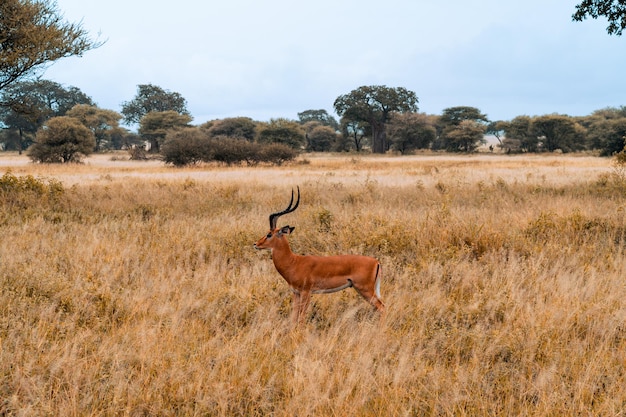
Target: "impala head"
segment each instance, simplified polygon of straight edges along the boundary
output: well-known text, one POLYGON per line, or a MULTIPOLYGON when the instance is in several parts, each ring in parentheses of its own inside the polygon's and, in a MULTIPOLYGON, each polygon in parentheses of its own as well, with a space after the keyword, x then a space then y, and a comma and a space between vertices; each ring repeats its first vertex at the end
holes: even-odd
POLYGON ((272 249, 276 245, 277 241, 285 235, 290 234, 296 227, 285 226, 279 229, 276 226, 278 220, 281 216, 295 211, 299 204, 300 198, 300 194, 299 187, 297 187, 297 199, 294 206, 294 195, 293 188, 290 202, 287 208, 283 211, 272 213, 269 217, 270 229, 268 233, 257 241, 253 246, 257 249, 272 249))

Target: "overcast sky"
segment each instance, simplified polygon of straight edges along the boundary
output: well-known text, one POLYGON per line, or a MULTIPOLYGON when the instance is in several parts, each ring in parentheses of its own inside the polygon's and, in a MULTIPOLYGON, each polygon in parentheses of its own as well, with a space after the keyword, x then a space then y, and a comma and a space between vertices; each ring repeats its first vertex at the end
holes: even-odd
POLYGON ((334 115, 333 100, 363 85, 382 85, 406 88, 418 94, 420 111, 436 115, 449 106, 476 106, 492 120, 509 120, 519 115, 568 114, 572 116, 586 115, 600 108, 626 106, 626 37, 608 36, 606 20, 573 22, 571 17, 579 0, 431 0, 319 0, 299 3, 289 0, 225 0, 221 1, 181 0, 160 3, 153 0, 57 0, 58 7, 68 21, 79 22, 95 38, 107 43, 79 58, 71 57, 57 62, 44 73, 44 78, 80 88, 102 108, 120 111, 122 102, 134 99, 138 84, 153 84, 183 95, 196 124, 225 117, 246 116, 258 120, 282 117, 297 119, 297 113, 308 109, 324 109, 334 115))

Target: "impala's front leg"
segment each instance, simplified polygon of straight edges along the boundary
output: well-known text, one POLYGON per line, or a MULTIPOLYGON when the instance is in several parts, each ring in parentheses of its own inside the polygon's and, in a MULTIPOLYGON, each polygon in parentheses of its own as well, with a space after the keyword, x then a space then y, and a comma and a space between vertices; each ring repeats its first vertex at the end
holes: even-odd
POLYGON ((310 301, 310 291, 299 291, 293 290, 293 295, 292 299, 293 303, 292 310, 292 323, 295 325, 299 325, 305 321, 306 314, 310 301))
POLYGON ((300 302, 298 314, 298 324, 305 322, 306 316, 307 311, 310 303, 310 299, 311 295, 310 291, 302 291, 300 294, 300 302))
POLYGON ((300 292, 296 291, 297 290, 292 289, 292 306, 291 321, 293 325, 297 325, 298 323, 300 307, 301 297, 300 292))

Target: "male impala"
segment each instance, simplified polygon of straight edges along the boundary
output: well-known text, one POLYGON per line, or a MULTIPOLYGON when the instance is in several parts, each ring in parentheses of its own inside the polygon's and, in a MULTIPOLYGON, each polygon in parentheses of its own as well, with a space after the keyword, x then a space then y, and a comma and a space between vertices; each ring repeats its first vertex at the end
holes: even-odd
POLYGON ((381 267, 378 261, 371 257, 355 255, 320 256, 307 256, 297 255, 292 252, 287 241, 287 236, 293 232, 294 228, 287 225, 277 230, 277 221, 280 216, 295 211, 300 201, 300 192, 298 186, 298 197, 296 203, 292 206, 294 199, 294 193, 292 189, 291 200, 288 207, 282 211, 269 215, 270 231, 253 245, 257 249, 270 249, 275 267, 282 277, 287 281, 293 293, 293 303, 292 320, 296 323, 302 322, 310 301, 311 294, 331 293, 352 287, 379 311, 384 311, 384 305, 380 297, 380 281, 381 267))

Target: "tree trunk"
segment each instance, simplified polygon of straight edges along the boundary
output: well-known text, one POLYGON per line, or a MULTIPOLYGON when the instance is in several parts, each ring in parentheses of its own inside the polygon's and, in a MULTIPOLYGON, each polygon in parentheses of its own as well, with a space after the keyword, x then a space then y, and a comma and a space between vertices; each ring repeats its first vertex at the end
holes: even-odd
POLYGON ((386 152, 386 133, 384 128, 380 129, 372 130, 372 153, 379 153, 381 154, 386 152))

